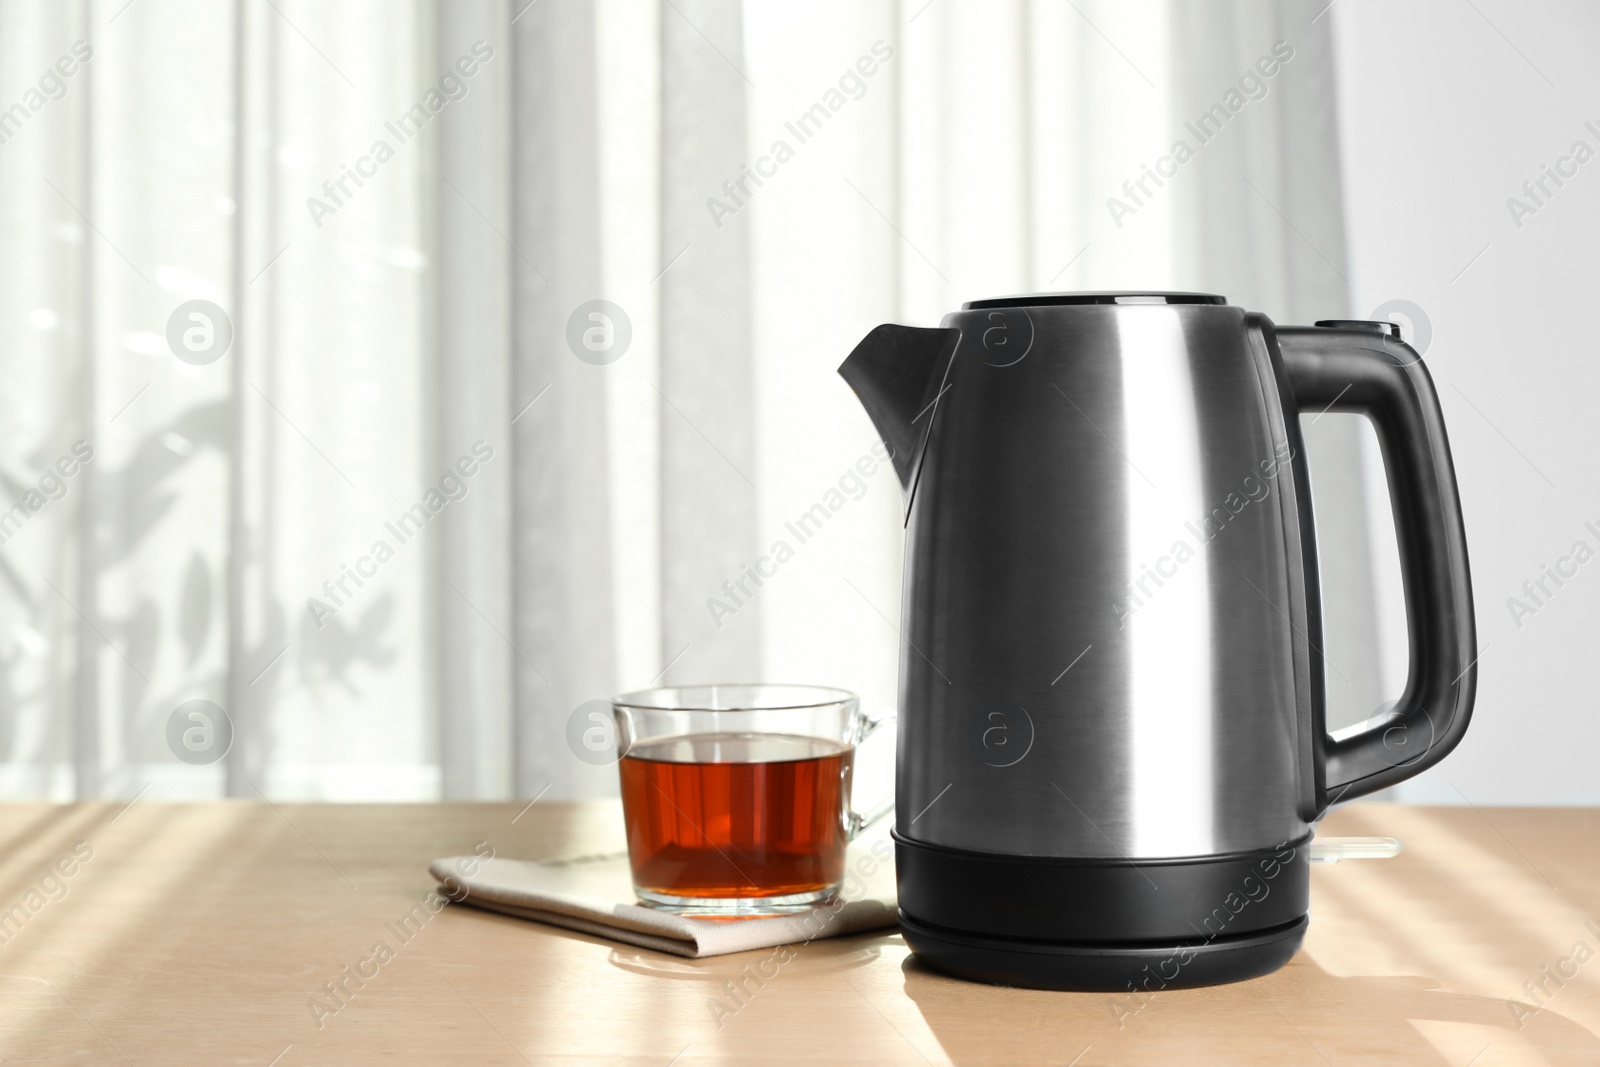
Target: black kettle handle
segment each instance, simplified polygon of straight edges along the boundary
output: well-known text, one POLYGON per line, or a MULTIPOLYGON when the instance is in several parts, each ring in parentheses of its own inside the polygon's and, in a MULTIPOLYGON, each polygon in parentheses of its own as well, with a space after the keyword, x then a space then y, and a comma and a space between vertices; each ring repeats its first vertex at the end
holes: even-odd
POLYGON ((1317 808, 1367 794, 1411 777, 1438 762, 1456 746, 1467 727, 1475 697, 1477 655, 1472 595, 1460 500, 1441 410, 1432 379, 1417 353, 1391 333, 1390 323, 1339 321, 1308 327, 1279 327, 1275 333, 1297 408, 1302 412, 1345 411, 1369 415, 1381 445, 1396 525, 1409 633, 1410 669, 1405 691, 1391 715, 1347 736, 1322 738, 1323 790, 1317 808))

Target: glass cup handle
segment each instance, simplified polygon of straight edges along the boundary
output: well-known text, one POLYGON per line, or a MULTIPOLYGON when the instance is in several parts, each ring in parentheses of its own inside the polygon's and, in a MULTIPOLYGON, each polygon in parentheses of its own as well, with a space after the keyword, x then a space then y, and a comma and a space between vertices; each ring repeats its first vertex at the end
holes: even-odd
MULTIPOLYGON (((850 811, 848 815, 848 839, 853 840, 865 829, 880 821, 895 811, 895 802, 892 792, 886 799, 862 812, 850 811)), ((883 718, 867 720, 858 740, 858 747, 886 724, 896 721, 897 716, 887 716, 883 718)))

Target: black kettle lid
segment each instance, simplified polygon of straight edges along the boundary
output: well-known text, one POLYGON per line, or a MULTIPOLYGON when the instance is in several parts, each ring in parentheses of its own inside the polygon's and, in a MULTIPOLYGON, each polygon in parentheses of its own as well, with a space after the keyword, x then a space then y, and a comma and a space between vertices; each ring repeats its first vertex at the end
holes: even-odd
POLYGON ((1226 297, 1213 294, 1185 292, 1121 291, 1100 291, 1095 292, 1030 294, 1000 297, 968 301, 963 304, 963 310, 1022 307, 1105 304, 1195 304, 1226 305, 1226 297))

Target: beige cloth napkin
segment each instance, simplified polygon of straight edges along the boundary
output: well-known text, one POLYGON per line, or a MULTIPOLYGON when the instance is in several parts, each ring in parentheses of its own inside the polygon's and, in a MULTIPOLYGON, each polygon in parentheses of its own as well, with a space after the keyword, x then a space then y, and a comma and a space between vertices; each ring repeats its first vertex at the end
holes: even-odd
POLYGON ((456 902, 690 958, 713 956, 849 934, 892 926, 898 921, 892 844, 882 832, 870 839, 865 836, 848 846, 844 886, 838 900, 805 914, 743 919, 688 918, 638 904, 633 892, 629 864, 625 853, 546 861, 460 856, 434 860, 429 870, 456 902))

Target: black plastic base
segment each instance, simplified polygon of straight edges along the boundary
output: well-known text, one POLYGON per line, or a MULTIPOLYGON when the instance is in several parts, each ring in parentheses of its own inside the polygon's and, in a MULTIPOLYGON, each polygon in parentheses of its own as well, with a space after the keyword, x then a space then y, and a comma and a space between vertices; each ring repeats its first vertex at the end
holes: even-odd
POLYGON ((912 950, 931 966, 962 977, 1000 984, 1072 990, 1154 990, 1234 982, 1267 973, 1287 962, 1299 947, 1309 921, 1309 836, 1269 849, 1213 855, 1144 860, 1003 855, 945 848, 895 834, 901 927, 912 950))
POLYGON ((1002 985, 1054 990, 1150 993, 1242 981, 1270 973, 1287 963, 1299 949, 1310 920, 1307 915, 1285 928, 1229 938, 1175 945, 1109 945, 1033 942, 975 936, 921 924, 901 910, 900 921, 903 936, 918 958, 936 969, 964 979, 1002 985))

